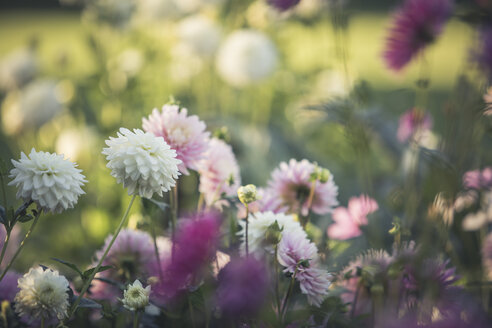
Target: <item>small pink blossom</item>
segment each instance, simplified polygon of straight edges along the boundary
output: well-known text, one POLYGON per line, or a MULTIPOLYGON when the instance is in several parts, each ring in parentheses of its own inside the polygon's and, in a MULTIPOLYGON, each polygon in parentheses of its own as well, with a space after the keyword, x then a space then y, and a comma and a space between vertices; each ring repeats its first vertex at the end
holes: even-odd
POLYGON ((188 112, 186 108, 181 108, 177 105, 164 105, 160 113, 156 108, 149 117, 143 119, 143 128, 145 132, 150 132, 157 136, 163 137, 170 147, 176 151, 177 156, 182 162, 178 167, 181 173, 188 175, 188 169, 197 170, 197 162, 203 158, 208 145, 209 133, 205 131, 206 125, 195 115, 188 116, 188 112))
POLYGON ((335 239, 344 240, 362 235, 362 232, 359 226, 368 225, 368 219, 366 216, 374 212, 378 209, 378 205, 375 200, 365 195, 362 195, 358 197, 353 197, 349 200, 348 207, 349 208, 341 207, 336 208, 332 217, 335 223, 328 227, 327 233, 330 238, 335 239))
POLYGON ((198 170, 200 177, 199 190, 204 196, 207 206, 213 206, 220 208, 227 203, 219 200, 223 192, 228 196, 235 196, 241 183, 238 164, 231 147, 223 141, 212 137, 209 142, 208 150, 205 152, 204 157, 198 164, 198 170))

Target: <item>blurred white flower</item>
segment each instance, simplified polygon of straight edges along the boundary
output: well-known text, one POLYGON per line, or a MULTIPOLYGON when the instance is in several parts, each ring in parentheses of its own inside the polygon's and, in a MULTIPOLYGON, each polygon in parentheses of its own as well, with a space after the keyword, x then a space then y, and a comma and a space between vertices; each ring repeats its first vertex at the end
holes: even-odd
POLYGON ((170 148, 163 138, 157 137, 150 133, 145 133, 141 130, 137 129, 133 132, 122 127, 117 134, 117 138, 110 137, 106 142, 107 148, 103 149, 102 154, 106 155, 108 162, 107 167, 111 169, 111 175, 116 178, 118 183, 123 183, 123 186, 128 188, 128 194, 131 195, 137 194, 143 197, 151 198, 154 192, 161 196, 163 192, 169 191, 171 187, 175 186, 176 180, 180 174, 178 168, 181 161, 176 158, 176 151, 170 148))
POLYGON ((324 70, 317 75, 314 93, 319 96, 324 98, 329 97, 344 97, 348 95, 351 89, 352 81, 348 81, 350 85, 347 85, 346 80, 344 73, 338 70, 333 70, 324 70))
POLYGON ((68 300, 69 296, 68 294, 69 284, 65 277, 59 275, 58 271, 54 271, 50 269, 43 270, 43 268, 39 267, 35 269, 31 268, 25 275, 18 280, 18 286, 20 290, 15 297, 15 311, 22 316, 26 315, 31 319, 53 319, 55 318, 62 319, 66 317, 69 304, 68 300))
POLYGON ((224 80, 234 86, 238 87, 242 87, 266 78, 272 74, 276 66, 277 60, 277 54, 275 46, 269 38, 264 34, 260 32, 252 30, 238 30, 229 35, 219 49, 216 61, 217 70, 224 80))
POLYGON ((62 90, 56 82, 51 80, 38 80, 30 83, 23 89, 19 92, 11 95, 5 100, 3 111, 3 127, 8 134, 16 134, 28 128, 38 128, 52 119, 64 109, 62 90))
POLYGON ((63 155, 73 161, 77 161, 83 157, 92 157, 91 151, 92 152, 97 141, 97 136, 95 131, 88 127, 84 126, 79 128, 69 128, 61 132, 58 136, 56 142, 56 152, 63 155))
POLYGON ((149 303, 149 297, 151 290, 151 286, 149 285, 144 288, 139 280, 135 280, 133 284, 130 284, 124 292, 124 298, 122 301, 124 307, 132 311, 143 310, 149 303))
POLYGON ((0 90, 9 90, 21 87, 33 79, 37 72, 37 68, 38 64, 33 49, 22 49, 13 52, 0 61, 0 90))
POLYGON ((144 58, 140 50, 134 48, 130 48, 123 51, 115 60, 114 64, 115 68, 123 72, 129 77, 133 77, 137 75, 141 70, 144 64, 144 58))
POLYGON ((470 213, 466 215, 462 222, 462 226, 465 231, 473 231, 477 230, 481 228, 487 224, 492 223, 492 192, 488 191, 482 195, 480 210, 474 213, 470 213))
POLYGON ((192 77, 196 76, 201 70, 203 66, 203 60, 194 53, 190 47, 183 43, 180 43, 171 49, 171 61, 172 63, 169 68, 171 77, 175 82, 184 83, 188 83, 192 77))
POLYGON ((220 42, 221 32, 216 23, 208 17, 201 15, 194 15, 184 19, 179 23, 178 30, 178 34, 181 41, 188 46, 195 55, 207 57, 212 56, 215 52, 220 42))
POLYGON ((38 152, 33 148, 28 158, 22 151, 20 161, 11 160, 14 167, 10 172, 9 177, 13 179, 8 185, 15 185, 18 189, 16 197, 21 198, 25 201, 35 201, 43 210, 58 213, 69 208, 73 208, 77 201, 79 196, 85 193, 81 188, 86 181, 80 170, 76 168, 76 164, 55 153, 42 152, 38 152))
MULTIPOLYGON (((305 236, 306 234, 298 221, 294 220, 294 216, 281 213, 276 214, 272 212, 259 212, 249 216, 248 239, 248 244, 249 252, 254 253, 260 253, 265 249, 270 250, 264 246, 265 235, 269 226, 277 222, 282 231, 282 235, 287 232, 297 232, 305 236)), ((244 236, 244 231, 246 223, 243 219, 239 223, 243 230, 238 232, 238 236, 244 236)), ((245 240, 242 240, 241 250, 245 253, 245 240)))

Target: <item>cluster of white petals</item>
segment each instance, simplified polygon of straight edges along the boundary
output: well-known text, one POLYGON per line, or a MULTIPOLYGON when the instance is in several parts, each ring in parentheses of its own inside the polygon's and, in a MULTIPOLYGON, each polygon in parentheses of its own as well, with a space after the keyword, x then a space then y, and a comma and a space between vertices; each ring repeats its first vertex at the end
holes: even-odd
POLYGON ((149 303, 149 297, 151 290, 151 286, 149 285, 144 288, 139 280, 135 280, 133 284, 130 284, 124 292, 124 298, 122 301, 124 307, 132 311, 143 310, 149 303))
POLYGON ((42 152, 38 152, 33 148, 30 152, 29 157, 22 152, 20 161, 12 160, 14 167, 10 172, 9 177, 13 179, 8 185, 15 185, 18 189, 17 194, 17 198, 21 198, 27 202, 32 200, 41 208, 45 211, 50 211, 54 213, 58 213, 69 208, 73 208, 77 201, 79 196, 85 193, 81 188, 86 181, 80 170, 76 168, 76 164, 55 153, 42 152))
POLYGON ((67 280, 64 276, 60 276, 58 272, 50 269, 43 270, 43 268, 39 267, 35 269, 32 268, 22 277, 18 281, 18 286, 20 290, 15 297, 15 311, 22 316, 27 315, 31 320, 36 319, 53 319, 55 318, 62 319, 66 317, 69 304, 68 295, 69 284, 67 280))
MULTIPOLYGON (((249 252, 261 254, 264 250, 269 248, 264 246, 265 235, 269 227, 276 222, 283 231, 283 233, 290 231, 296 231, 301 234, 306 235, 299 222, 294 219, 294 216, 281 213, 276 214, 272 212, 258 212, 249 216, 248 233, 248 246, 249 252)), ((246 223, 243 219, 239 223, 244 230, 238 231, 238 235, 243 236, 246 223)), ((243 240, 241 248, 244 253, 245 251, 245 240, 243 240)))
POLYGON ((110 137, 106 142, 107 148, 103 148, 103 153, 108 161, 107 167, 111 169, 111 175, 116 178, 118 183, 123 183, 124 187, 128 188, 128 194, 131 195, 137 194, 143 197, 150 198, 156 193, 161 196, 163 192, 169 191, 171 187, 175 186, 176 180, 180 174, 178 168, 181 161, 176 158, 176 151, 172 149, 161 137, 157 137, 151 133, 145 133, 139 129, 135 129, 133 132, 122 127, 117 134, 117 138, 110 137))

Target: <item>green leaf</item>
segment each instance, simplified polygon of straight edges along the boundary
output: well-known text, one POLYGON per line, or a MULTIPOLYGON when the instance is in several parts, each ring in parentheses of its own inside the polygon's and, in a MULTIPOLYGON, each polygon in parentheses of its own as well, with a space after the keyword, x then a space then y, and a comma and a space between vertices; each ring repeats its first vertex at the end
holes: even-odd
POLYGON ((23 223, 24 223, 28 222, 34 219, 35 218, 31 215, 29 214, 21 216, 16 220, 23 223))
POLYGON ((157 205, 158 208, 164 212, 165 212, 168 207, 169 209, 169 205, 166 203, 154 200, 155 199, 145 198, 147 200, 156 205, 157 205))
MULTIPOLYGON (((95 267, 87 270, 82 273, 82 278, 84 281, 90 277, 93 273, 96 268, 95 267)), ((113 266, 101 266, 96 273, 102 272, 107 270, 113 268, 113 266)))
POLYGON ((98 303, 90 299, 86 298, 81 298, 81 300, 78 306, 80 308, 85 308, 100 309, 102 308, 101 304, 98 303))
POLYGON ((51 259, 60 263, 68 267, 79 274, 82 279, 83 279, 83 274, 79 268, 74 264, 69 262, 67 262, 63 260, 55 258, 51 258, 51 259))

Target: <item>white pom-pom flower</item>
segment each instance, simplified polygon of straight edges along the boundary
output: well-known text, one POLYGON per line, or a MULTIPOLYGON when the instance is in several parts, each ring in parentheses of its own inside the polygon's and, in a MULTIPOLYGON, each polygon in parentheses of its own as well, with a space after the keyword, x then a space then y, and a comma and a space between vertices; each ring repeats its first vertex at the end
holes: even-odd
POLYGON ((139 280, 135 280, 133 284, 130 284, 124 292, 124 298, 122 301, 124 307, 132 311, 143 310, 149 303, 149 297, 151 290, 151 286, 149 285, 144 288, 139 280))
POLYGON ((277 61, 277 54, 275 46, 269 38, 260 32, 252 30, 238 30, 230 35, 224 42, 219 50, 216 61, 217 70, 223 79, 230 84, 236 87, 242 87, 261 80, 269 76, 274 71, 277 61))
POLYGON ((162 192, 166 192, 176 185, 176 180, 180 174, 178 168, 181 161, 176 158, 176 151, 172 149, 161 137, 157 137, 151 133, 145 133, 139 129, 134 129, 133 132, 122 127, 117 134, 117 138, 110 137, 106 142, 107 148, 103 149, 102 154, 106 155, 108 162, 107 167, 111 169, 111 175, 117 179, 118 183, 123 183, 124 187, 128 188, 128 194, 133 195, 137 194, 150 199, 155 192, 162 197, 162 192))
POLYGON ((34 201, 41 209, 55 213, 59 213, 69 208, 73 208, 77 201, 79 196, 85 193, 81 188, 86 181, 80 170, 76 168, 76 164, 55 153, 42 152, 38 152, 33 148, 28 157, 22 152, 20 161, 12 160, 14 167, 10 172, 9 177, 14 179, 8 185, 15 185, 18 189, 17 194, 17 198, 22 198, 25 202, 34 201))
POLYGON ((31 319, 53 319, 55 318, 62 319, 66 317, 69 304, 68 300, 69 298, 68 292, 69 284, 67 280, 64 276, 60 276, 58 272, 50 269, 43 270, 43 268, 39 267, 35 269, 32 268, 22 277, 18 281, 18 286, 20 290, 15 297, 15 311, 22 316, 26 315, 31 319))

